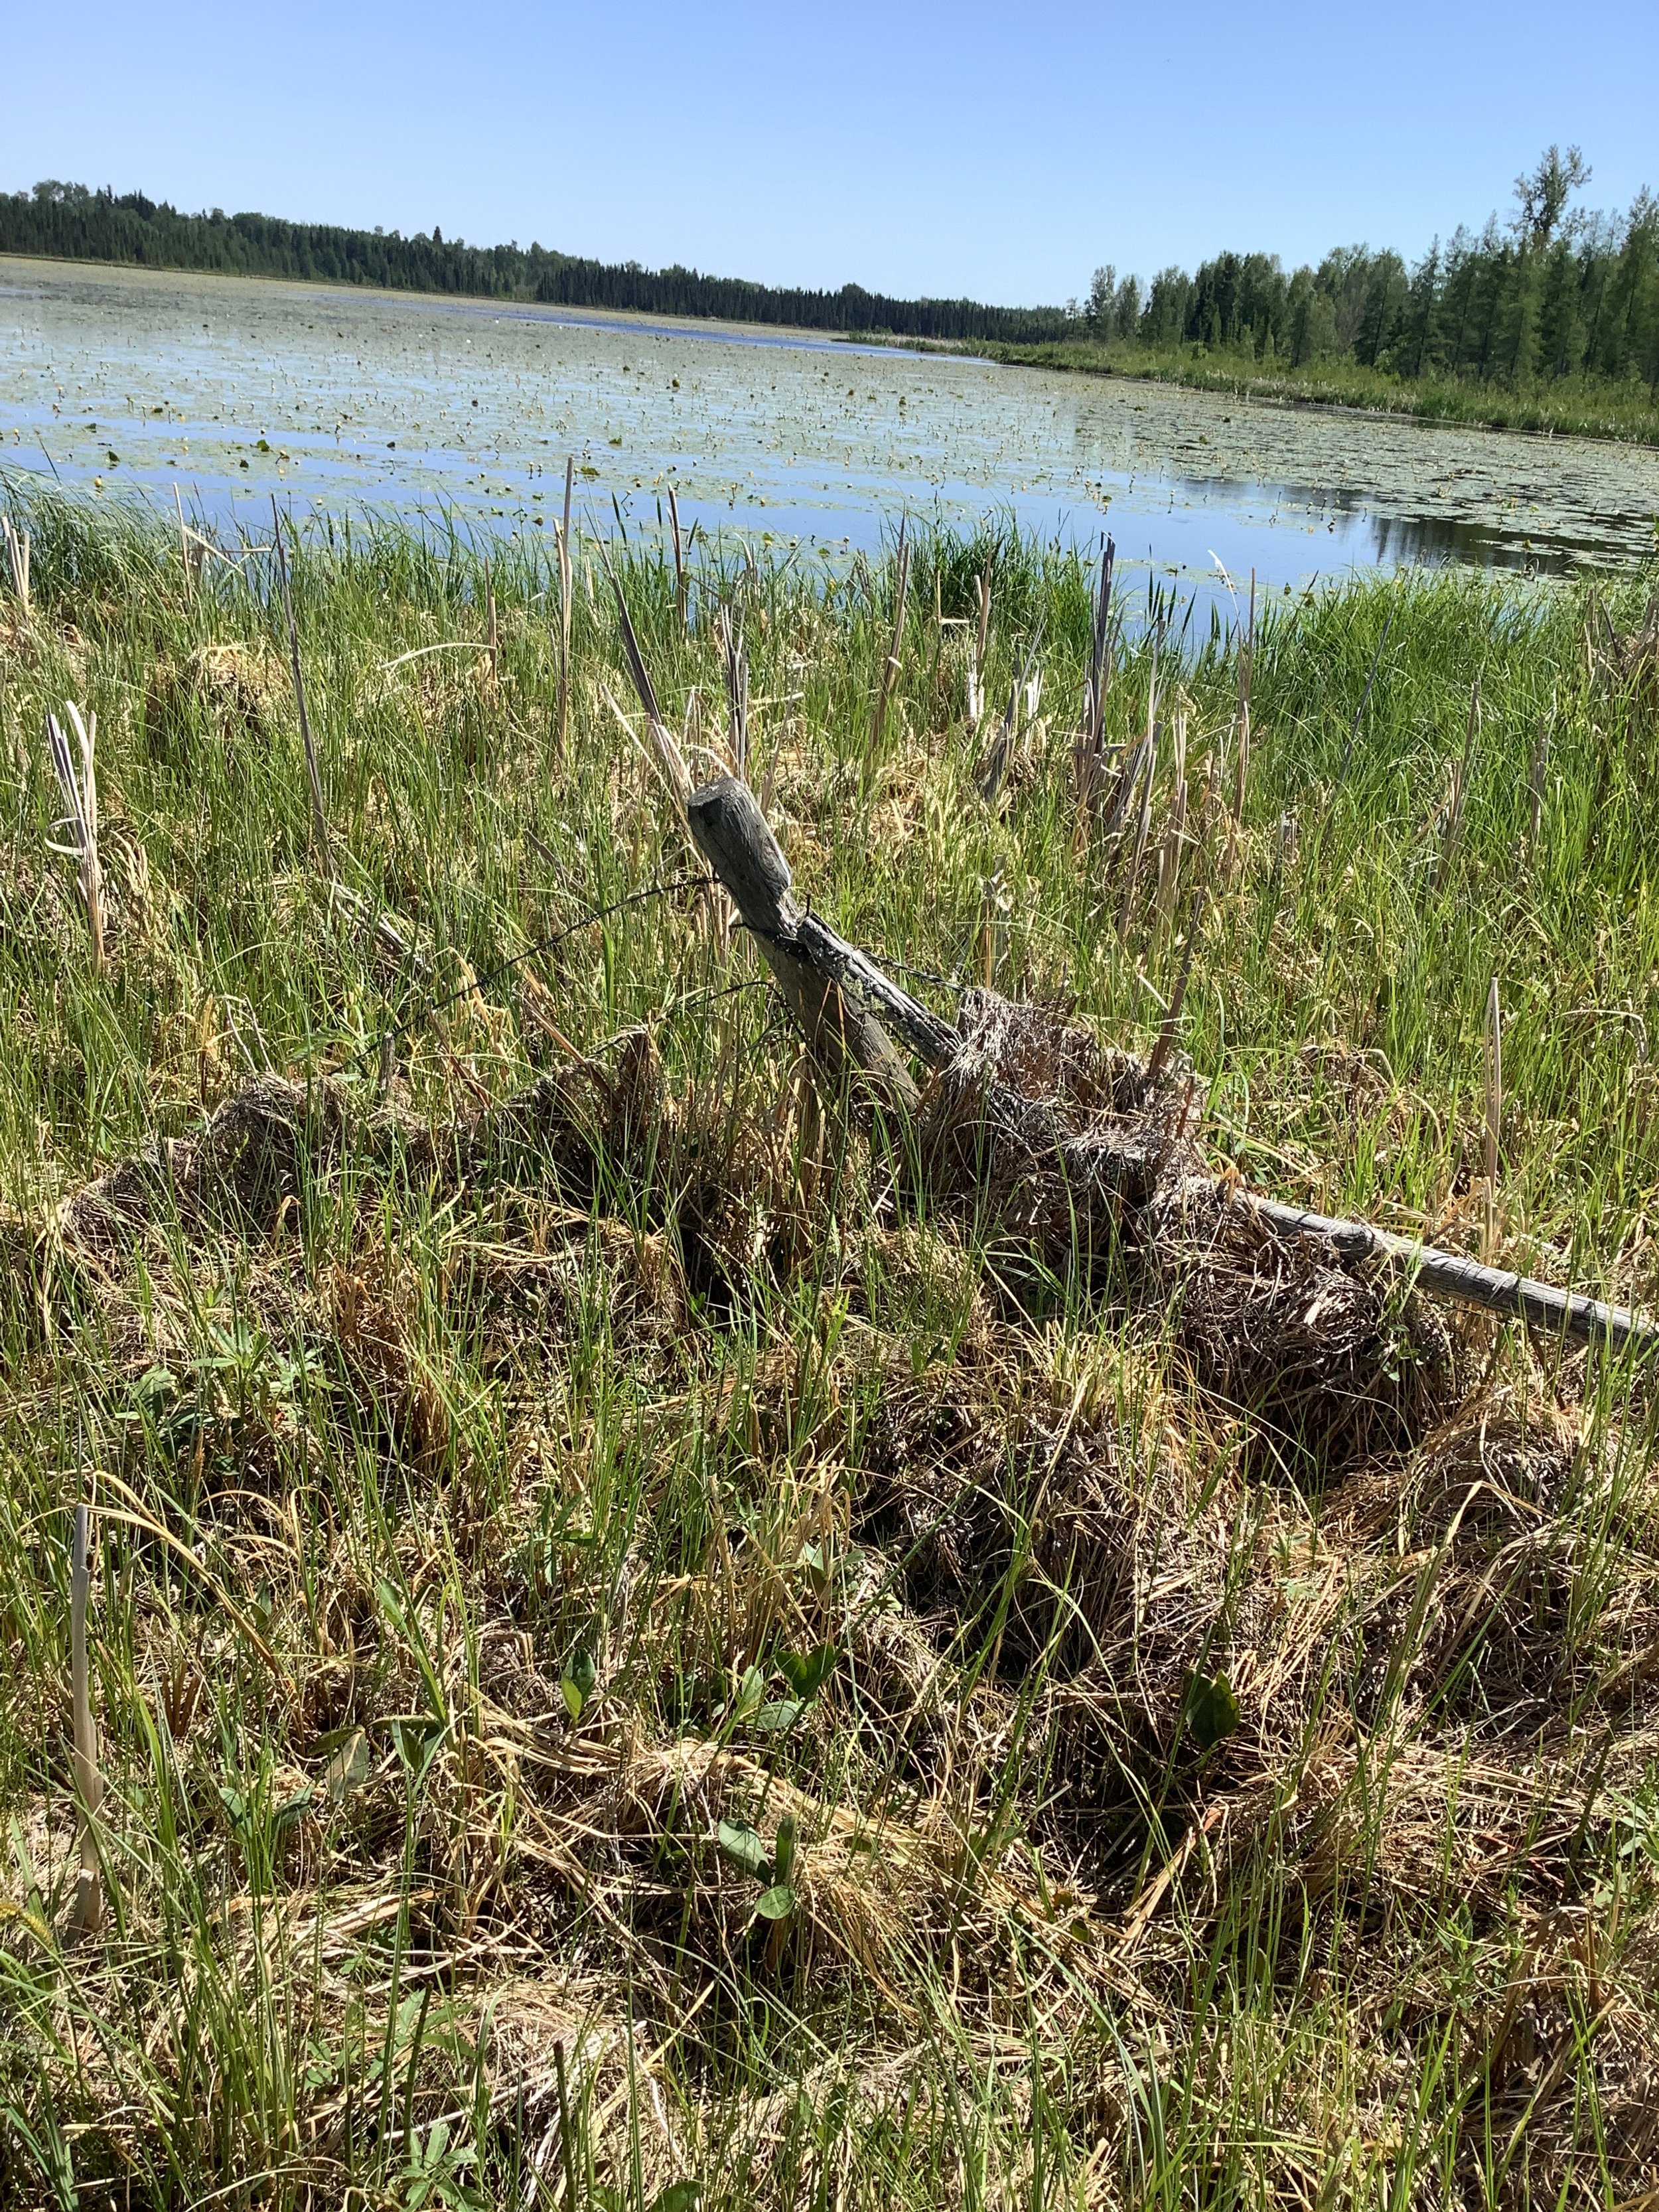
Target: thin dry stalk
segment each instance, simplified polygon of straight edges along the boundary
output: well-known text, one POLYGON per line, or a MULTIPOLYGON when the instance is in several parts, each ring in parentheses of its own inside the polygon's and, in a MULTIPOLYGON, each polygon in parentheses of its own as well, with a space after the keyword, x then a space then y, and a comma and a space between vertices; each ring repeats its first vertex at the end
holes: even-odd
POLYGON ((574 457, 568 456, 562 520, 556 527, 556 544, 560 583, 560 661, 556 717, 556 755, 562 761, 567 750, 570 689, 572 623, 572 580, 570 547, 570 518, 574 479, 574 457))
POLYGON ((1240 654, 1238 689, 1233 732, 1233 789, 1224 849, 1224 873, 1230 880, 1236 872, 1240 860, 1251 755, 1251 686, 1253 670, 1253 639, 1240 654))
POLYGON ((688 629, 689 609, 689 580, 681 533, 675 488, 672 483, 667 488, 676 580, 676 605, 678 619, 683 634, 688 629))
POLYGON ((1552 729, 1550 718, 1545 718, 1540 722, 1530 759, 1528 775, 1528 845, 1535 849, 1540 836, 1547 769, 1551 750, 1552 729))
POLYGON ((719 631, 727 698, 730 751, 734 773, 746 781, 749 755, 749 675, 741 619, 734 609, 729 606, 721 611, 719 631))
POLYGON ((1146 732, 1133 751, 1123 760, 1103 816, 1103 836, 1109 839, 1116 835, 1133 805, 1142 772, 1155 752, 1157 726, 1156 712, 1158 696, 1159 641, 1155 634, 1152 644, 1146 732))
POLYGON ((1012 686, 1008 707, 976 771, 976 781, 981 797, 988 803, 994 802, 1008 770, 1022 727, 1022 705, 1026 723, 1035 718, 1041 695, 1041 672, 1034 668, 1042 633, 1041 624, 1025 654, 1024 665, 1012 686))
POLYGON ((1485 1024, 1486 1097, 1485 1161, 1485 1215, 1482 1258, 1489 1266, 1498 1258, 1499 1237, 1498 1200, 1499 1156, 1503 1096, 1501 1006, 1498 978, 1491 979, 1485 1024))
POLYGON ((1433 886, 1437 896, 1444 888, 1459 845, 1471 770, 1480 720, 1480 687, 1478 677, 1472 685, 1465 745, 1460 760, 1454 763, 1445 811, 1441 853, 1433 886))
POLYGON ((1349 736, 1332 792, 1328 813, 1342 787, 1349 770, 1362 723, 1392 623, 1395 606, 1390 603, 1358 707, 1353 716, 1349 736))
POLYGON ((984 712, 984 675, 988 649, 991 602, 991 572, 988 562, 976 582, 979 611, 974 656, 967 678, 964 719, 965 733, 970 738, 975 733, 984 712))
POLYGON ((1204 908, 1205 895, 1201 886, 1194 890, 1185 943, 1175 984, 1148 1066, 1148 1082, 1156 1085, 1176 1044, 1204 908))
POLYGON ((598 552, 616 601, 629 672, 646 720, 658 761, 684 823, 693 784, 681 746, 664 721, 618 579, 601 543, 598 552))
POLYGON ((985 988, 991 989, 1002 955, 1006 932, 1006 918, 1009 904, 1000 869, 982 884, 981 913, 981 980, 985 988))
POLYGON ((98 837, 98 811, 94 763, 96 714, 90 711, 84 718, 78 704, 67 701, 64 708, 78 740, 79 764, 55 716, 48 714, 45 721, 47 748, 66 811, 60 827, 67 829, 75 838, 73 845, 52 845, 51 849, 77 860, 79 883, 88 916, 93 972, 100 974, 106 966, 105 921, 98 837))
POLYGON ((73 1757, 76 1802, 79 1869, 70 1922, 72 1932, 84 1936, 95 1933, 101 1923, 104 1900, 101 1868, 94 1826, 105 1793, 91 1710, 87 1624, 90 1588, 90 1511, 84 1500, 76 1505, 74 1524, 70 1585, 70 1627, 74 1753, 73 1757))
POLYGON ((279 510, 272 496, 276 548, 289 640, 291 671, 308 781, 313 840, 326 876, 331 880, 337 873, 327 824, 319 763, 307 713, 296 625, 279 510))
POLYGON ((1168 825, 1158 857, 1155 907, 1160 927, 1166 928, 1173 922, 1178 890, 1182 854, 1185 841, 1188 808, 1188 788, 1186 775, 1187 716, 1184 710, 1177 710, 1172 719, 1174 749, 1174 786, 1168 825))
POLYGON ((1131 862, 1125 881, 1117 921, 1119 939, 1127 939, 1145 861, 1150 835, 1156 771, 1158 731, 1156 725, 1143 745, 1146 759, 1141 799, 1131 862))
POLYGON ((866 763, 872 766, 882 740, 892 690, 899 672, 908 598, 909 553, 907 517, 902 518, 897 551, 892 638, 889 653, 884 664, 869 738, 866 763))
POLYGON ((1096 605, 1090 665, 1085 684, 1078 731, 1073 750, 1073 794, 1079 817, 1079 835, 1083 836, 1100 794, 1104 769, 1103 728, 1105 698, 1110 678, 1110 598, 1115 544, 1109 535, 1104 544, 1096 605))
POLYGON ((185 582, 185 594, 187 605, 193 602, 197 563, 192 556, 190 532, 185 520, 179 488, 174 484, 174 495, 180 543, 181 562, 185 582))
POLYGON ((0 532, 3 533, 12 587, 25 617, 30 613, 30 536, 27 531, 19 532, 9 514, 0 514, 0 532))

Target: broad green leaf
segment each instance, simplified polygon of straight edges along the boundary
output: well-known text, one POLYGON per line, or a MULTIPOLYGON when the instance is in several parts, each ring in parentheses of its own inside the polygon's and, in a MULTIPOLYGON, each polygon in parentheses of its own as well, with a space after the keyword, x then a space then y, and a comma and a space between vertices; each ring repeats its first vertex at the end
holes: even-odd
POLYGON ((777 1664, 797 1698, 805 1703, 813 1697, 833 1670, 838 1655, 834 1645, 824 1643, 804 1656, 790 1652, 779 1653, 777 1664))
POLYGON ((696 2212, 702 2195, 702 2185, 693 2179, 683 2179, 669 2185, 654 2197, 649 2212, 696 2212))
POLYGON ((763 1839, 753 1829, 744 1824, 721 1820, 718 1826, 718 1840, 720 1850, 753 1879, 764 1881, 769 1875, 769 1865, 763 1839))
POLYGON ((765 1675, 760 1668, 752 1666, 746 1669, 739 1682, 734 1705, 734 1717, 739 1722, 746 1721, 759 1709, 764 1696, 765 1675))
POLYGON ((342 1728, 323 1773, 323 1784, 334 1805, 342 1805, 355 1790, 360 1790, 374 1771, 374 1759, 369 1754, 369 1741, 360 1728, 342 1728))
POLYGON ((403 1715, 391 1717, 388 1723, 396 1750, 408 1773, 417 1781, 424 1776, 447 1731, 444 1724, 428 1715, 403 1715))
POLYGON ((1237 1728, 1241 1716, 1239 1704, 1224 1673, 1218 1673, 1212 1678, 1195 1674, 1188 1689, 1185 1716, 1192 1733, 1203 1748, 1211 1749, 1237 1728))
POLYGON ((590 1651, 580 1647, 573 1654, 561 1678, 562 1693, 573 1722, 579 1718, 595 1687, 597 1674, 595 1661, 590 1651))
POLYGON ((793 1699, 768 1702, 754 1715, 753 1724, 759 1730, 768 1733, 782 1733, 791 1728, 799 1717, 802 1708, 799 1702, 793 1699))
POLYGON ((794 1890, 788 1883, 780 1882, 766 1890, 757 1901, 755 1910, 759 1917, 774 1922, 785 1918, 795 1909, 796 1900, 794 1890))
POLYGON ((297 1824, 312 1805, 313 1798, 313 1790, 307 1785, 290 1796, 276 1808, 273 1818, 274 1831, 279 1836, 297 1824))

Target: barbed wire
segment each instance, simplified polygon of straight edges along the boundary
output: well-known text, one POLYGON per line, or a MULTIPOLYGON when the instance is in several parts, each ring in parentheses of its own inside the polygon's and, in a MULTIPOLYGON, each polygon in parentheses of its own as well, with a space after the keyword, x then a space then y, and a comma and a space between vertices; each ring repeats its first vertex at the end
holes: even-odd
POLYGON ((589 910, 522 947, 520 951, 445 994, 426 1001, 397 1023, 381 1025, 372 1043, 349 1054, 350 1064, 364 1066, 390 1050, 398 1040, 434 1016, 477 995, 519 967, 548 951, 586 928, 617 915, 684 889, 712 886, 716 878, 705 871, 687 870, 589 910))

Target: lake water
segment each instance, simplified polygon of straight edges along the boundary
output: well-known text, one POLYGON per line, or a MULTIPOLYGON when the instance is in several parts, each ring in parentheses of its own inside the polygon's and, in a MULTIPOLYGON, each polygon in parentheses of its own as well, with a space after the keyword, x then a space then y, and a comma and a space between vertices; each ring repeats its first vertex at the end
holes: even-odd
POLYGON ((267 527, 272 492, 297 511, 452 509, 476 527, 545 529, 560 507, 566 453, 578 460, 578 514, 611 529, 613 495, 629 526, 654 530, 672 483, 684 526, 819 547, 831 557, 890 538, 900 512, 966 522, 994 512, 1043 534, 1092 544, 1109 527, 1121 562, 1210 596, 1221 568, 1276 590, 1356 566, 1452 560, 1553 572, 1631 563, 1659 550, 1659 451, 1585 441, 1551 440, 1247 402, 1127 380, 1089 379, 757 331, 301 285, 0 258, 0 468, 174 501, 224 529, 267 527))

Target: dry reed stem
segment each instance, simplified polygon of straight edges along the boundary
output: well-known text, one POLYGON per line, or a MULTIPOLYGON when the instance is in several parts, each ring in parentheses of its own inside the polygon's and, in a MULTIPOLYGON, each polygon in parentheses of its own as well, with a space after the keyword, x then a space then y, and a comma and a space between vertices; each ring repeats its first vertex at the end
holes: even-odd
POLYGON ((1145 764, 1141 789, 1141 797, 1130 865, 1127 872, 1117 917, 1117 933, 1121 940, 1127 938, 1150 836, 1160 726, 1153 723, 1143 744, 1145 764))
POLYGON ((1434 894, 1438 896, 1447 883, 1460 841, 1469 780, 1480 721, 1480 684, 1478 676, 1472 684, 1465 742, 1462 757, 1453 763, 1444 817, 1441 850, 1433 884, 1434 894))
POLYGON ((1553 699, 1550 715, 1541 718, 1528 765, 1528 848, 1536 850, 1541 830, 1547 775, 1551 750, 1553 699))
POLYGON ((730 605, 720 611, 718 631, 727 699, 730 756, 732 773, 746 781, 749 755, 749 674, 741 618, 730 605))
POLYGON ((105 927, 94 757, 97 718, 94 711, 83 717, 77 702, 65 701, 65 711, 73 726, 79 744, 79 767, 55 715, 46 715, 46 731, 48 750, 66 811, 64 826, 74 832, 73 847, 51 847, 78 860, 78 879, 88 917, 93 972, 100 974, 106 966, 105 927))
POLYGON ((318 758, 308 716, 297 631, 279 511, 273 494, 272 503, 275 543, 289 641, 291 671, 308 782, 313 840, 326 876, 332 880, 337 873, 328 829, 318 758))
MULTIPOLYGON (((598 550, 617 605, 629 672, 653 740, 659 763, 684 823, 693 783, 681 746, 665 725, 620 584, 602 543, 598 550)), ((627 720, 603 685, 602 693, 614 714, 628 727, 627 720)))
POLYGON ((895 599, 891 643, 882 669, 866 750, 866 767, 872 767, 883 738, 892 690, 899 672, 908 598, 908 586, 910 560, 907 517, 902 518, 897 549, 895 582, 895 599))
POLYGON ((574 455, 567 459, 562 519, 556 526, 556 545, 560 585, 559 674, 556 709, 556 757, 562 762, 567 754, 571 682, 572 620, 572 574, 570 549, 570 520, 574 480, 574 455))
POLYGON ((17 531, 9 513, 0 513, 0 533, 3 533, 12 587, 25 617, 31 612, 30 583, 30 537, 28 532, 17 531))
POLYGON ((72 1931, 82 1936, 95 1933, 101 1923, 104 1899, 100 1862, 94 1826, 103 1801, 105 1786, 99 1763, 96 1736, 91 1710, 87 1627, 90 1589, 90 1513, 83 1500, 75 1509, 70 1583, 70 1626, 74 1755, 79 1866, 70 1923, 72 1931))
POLYGON ((1167 929, 1173 921, 1177 897, 1182 848, 1185 842, 1189 794, 1186 775, 1187 716, 1184 709, 1177 709, 1172 719, 1174 756, 1174 787, 1167 829, 1158 857, 1154 908, 1160 929, 1167 929))
POLYGON ((1103 732, 1105 697, 1110 679, 1110 598, 1115 543, 1109 535, 1105 541, 1097 588, 1091 652, 1073 758, 1073 801, 1078 812, 1076 839, 1085 839, 1099 796, 1104 768, 1103 732))
POLYGON ((676 580, 676 605, 678 620, 683 635, 689 629, 689 573, 686 566, 678 514, 675 486, 671 483, 667 489, 676 580))
POLYGON ((964 726, 966 734, 971 738, 975 732, 984 713, 984 672, 988 649, 991 604, 991 571, 988 561, 975 583, 979 612, 973 659, 966 679, 964 726))

